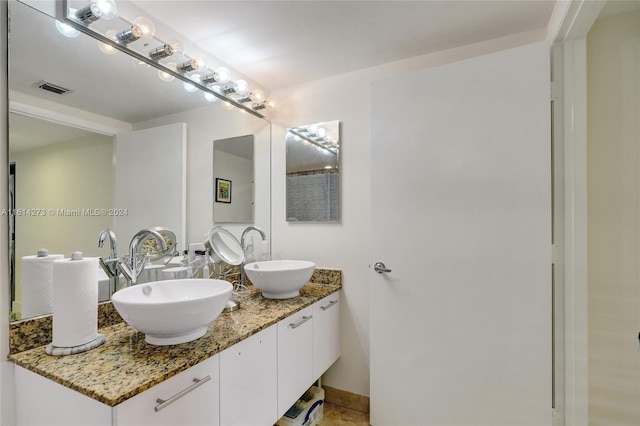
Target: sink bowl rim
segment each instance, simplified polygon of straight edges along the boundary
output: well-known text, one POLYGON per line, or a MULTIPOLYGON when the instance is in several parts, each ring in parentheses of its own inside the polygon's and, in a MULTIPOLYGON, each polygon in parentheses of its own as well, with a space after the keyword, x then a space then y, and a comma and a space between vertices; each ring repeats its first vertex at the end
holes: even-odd
POLYGON ((232 284, 227 281, 215 279, 181 278, 183 279, 161 280, 133 285, 116 291, 111 297, 112 304, 115 297, 116 303, 123 303, 131 305, 146 306, 153 306, 168 305, 180 303, 197 302, 197 301, 219 296, 224 293, 229 289, 233 289, 232 284), (195 283, 201 288, 206 284, 210 284, 217 281, 217 285, 225 286, 212 293, 207 293, 203 295, 194 295, 194 297, 185 298, 174 300, 157 300, 138 298, 135 299, 132 297, 138 294, 130 296, 129 293, 133 293, 148 286, 155 287, 168 287, 172 285, 192 285, 195 283))
POLYGON ((316 266, 315 262, 304 260, 286 260, 275 260, 257 261, 245 264, 245 270, 250 269, 254 271, 272 272, 276 272, 293 271, 300 270, 312 267, 315 268, 316 266), (274 267, 270 267, 266 269, 251 267, 255 265, 261 266, 264 265, 273 265, 274 267), (282 267, 275 267, 275 266, 281 264, 284 266, 282 267), (286 268, 286 264, 287 265, 291 266, 286 268), (299 266, 291 267, 294 265, 298 265, 299 266))

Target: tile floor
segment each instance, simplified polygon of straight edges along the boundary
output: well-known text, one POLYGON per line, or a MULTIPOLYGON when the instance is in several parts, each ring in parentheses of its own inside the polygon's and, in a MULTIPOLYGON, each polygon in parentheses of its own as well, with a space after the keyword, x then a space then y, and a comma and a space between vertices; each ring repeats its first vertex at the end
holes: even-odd
POLYGON ((358 411, 348 409, 329 403, 325 403, 323 412, 324 416, 320 424, 322 426, 369 426, 369 414, 358 411))

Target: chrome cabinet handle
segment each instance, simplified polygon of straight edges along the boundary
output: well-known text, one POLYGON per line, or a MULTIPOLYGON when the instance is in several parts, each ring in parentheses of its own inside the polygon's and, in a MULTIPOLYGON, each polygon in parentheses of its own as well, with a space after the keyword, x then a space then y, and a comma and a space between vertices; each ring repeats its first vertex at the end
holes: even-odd
POLYGON ((301 320, 295 323, 290 323, 289 326, 293 329, 297 328, 298 327, 304 323, 312 318, 312 315, 308 316, 303 316, 301 320))
POLYGON ((374 265, 374 270, 379 274, 392 272, 390 268, 389 270, 383 262, 376 262, 374 265))
POLYGON ((202 385, 212 378, 208 375, 201 379, 194 378, 193 380, 194 384, 181 391, 175 395, 166 400, 163 400, 159 398, 156 400, 157 406, 153 408, 155 412, 158 412, 166 407, 184 396, 198 387, 202 385))
POLYGON ((338 304, 338 301, 336 300, 332 300, 334 301, 330 301, 328 305, 324 306, 321 306, 321 309, 324 311, 328 309, 337 304, 338 304))

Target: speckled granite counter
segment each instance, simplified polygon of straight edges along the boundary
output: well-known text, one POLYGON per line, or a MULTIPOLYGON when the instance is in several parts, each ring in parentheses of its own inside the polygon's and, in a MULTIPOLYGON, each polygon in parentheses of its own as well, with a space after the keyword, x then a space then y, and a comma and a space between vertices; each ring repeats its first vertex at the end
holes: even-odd
POLYGON ((46 355, 43 347, 10 355, 9 359, 16 364, 108 405, 114 406, 191 367, 242 340, 274 324, 292 314, 341 289, 341 284, 319 284, 309 283, 303 287, 299 297, 280 301, 266 299, 252 286, 238 298, 242 304, 242 308, 234 312, 221 314, 209 327, 206 335, 192 342, 170 346, 154 346, 146 343, 143 334, 122 322, 99 330, 107 339, 105 344, 88 352, 74 355, 58 357, 46 355))

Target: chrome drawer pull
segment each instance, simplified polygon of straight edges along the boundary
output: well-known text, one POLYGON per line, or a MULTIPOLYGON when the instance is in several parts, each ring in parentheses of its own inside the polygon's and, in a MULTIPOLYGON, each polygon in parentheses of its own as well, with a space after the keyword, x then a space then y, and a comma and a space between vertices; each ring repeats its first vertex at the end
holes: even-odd
POLYGON ((312 315, 308 316, 303 316, 301 320, 296 323, 291 323, 289 324, 292 329, 294 329, 298 327, 304 323, 312 318, 312 315))
POLYGON ((331 300, 329 304, 325 306, 321 306, 321 309, 324 311, 330 308, 338 303, 338 300, 333 300, 332 302, 331 300))
POLYGON ((201 379, 194 378, 193 381, 195 383, 170 398, 167 400, 163 400, 159 398, 155 401, 158 405, 154 408, 155 412, 158 412, 187 394, 205 383, 212 378, 208 375, 201 379))

